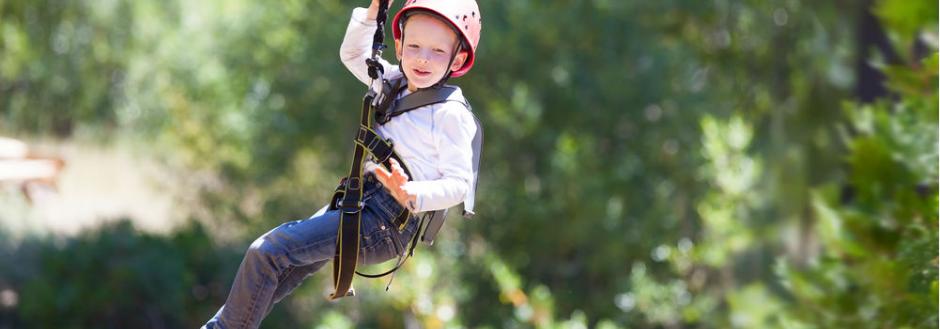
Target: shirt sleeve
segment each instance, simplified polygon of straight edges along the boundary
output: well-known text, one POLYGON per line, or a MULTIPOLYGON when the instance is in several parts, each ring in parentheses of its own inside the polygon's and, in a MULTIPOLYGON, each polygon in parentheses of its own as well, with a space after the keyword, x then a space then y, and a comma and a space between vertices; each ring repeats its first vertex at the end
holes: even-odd
MULTIPOLYGON (((371 57, 373 38, 377 24, 375 20, 367 18, 367 9, 363 8, 355 8, 352 13, 350 21, 342 44, 340 48, 340 57, 342 62, 354 76, 366 85, 370 85, 372 80, 368 73, 368 66, 365 61, 371 57)), ((379 59, 384 68, 386 78, 390 78, 401 74, 397 66, 391 64, 383 59, 379 59)))
POLYGON ((423 181, 411 181, 403 185, 403 189, 417 196, 416 200, 415 211, 419 212, 439 210, 449 208, 462 202, 469 190, 470 183, 473 178, 472 167, 472 141, 477 128, 471 113, 463 106, 457 103, 447 102, 434 113, 432 130, 433 142, 437 149, 437 169, 441 175, 439 179, 423 181))

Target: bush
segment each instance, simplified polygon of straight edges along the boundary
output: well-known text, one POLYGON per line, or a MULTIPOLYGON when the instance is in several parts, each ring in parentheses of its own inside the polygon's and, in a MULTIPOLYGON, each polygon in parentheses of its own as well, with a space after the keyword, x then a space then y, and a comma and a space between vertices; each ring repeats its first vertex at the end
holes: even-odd
POLYGON ((197 327, 208 318, 223 301, 241 256, 241 251, 230 248, 214 246, 204 227, 194 223, 166 236, 138 232, 129 220, 123 219, 67 239, 31 239, 14 246, 2 246, 3 263, 0 267, 0 290, 15 291, 18 301, 12 312, 3 311, 0 326, 49 328, 170 328, 197 327))

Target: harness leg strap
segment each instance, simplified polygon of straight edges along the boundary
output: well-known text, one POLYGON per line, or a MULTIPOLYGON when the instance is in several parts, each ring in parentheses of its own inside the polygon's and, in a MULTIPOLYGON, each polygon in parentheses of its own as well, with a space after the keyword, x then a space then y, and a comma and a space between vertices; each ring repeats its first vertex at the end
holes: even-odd
MULTIPOLYGON (((363 181, 362 176, 364 159, 366 152, 362 144, 356 143, 352 164, 349 174, 342 185, 343 191, 341 197, 333 199, 339 199, 339 204, 335 206, 340 210, 340 221, 337 233, 336 252, 333 264, 333 271, 334 291, 328 299, 333 300, 349 295, 353 278, 357 265, 360 240, 361 213, 363 206, 363 181)), ((370 118, 372 110, 371 102, 374 96, 368 93, 363 99, 362 118, 362 124, 367 127, 371 125, 370 118)))
POLYGON ((357 212, 353 214, 348 214, 342 211, 337 239, 338 251, 334 259, 333 273, 334 283, 334 292, 330 297, 331 301, 339 298, 354 295, 351 289, 353 273, 355 272, 358 257, 361 217, 361 212, 357 212))

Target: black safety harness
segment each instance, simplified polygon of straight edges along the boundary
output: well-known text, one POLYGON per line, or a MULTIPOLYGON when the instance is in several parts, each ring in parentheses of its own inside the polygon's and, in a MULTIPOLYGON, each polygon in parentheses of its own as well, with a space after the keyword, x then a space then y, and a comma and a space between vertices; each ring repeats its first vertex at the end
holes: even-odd
MULTIPOLYGON (((363 209, 364 167, 368 160, 392 170, 390 159, 395 159, 401 166, 409 178, 413 177, 405 163, 394 151, 392 140, 382 138, 374 129, 375 123, 384 124, 395 117, 409 111, 433 104, 452 101, 461 103, 470 111, 470 106, 463 97, 455 93, 456 87, 440 83, 430 88, 420 89, 397 100, 396 96, 408 86, 404 77, 388 80, 384 78, 384 68, 379 60, 384 48, 384 26, 387 16, 388 0, 381 0, 377 17, 377 28, 374 36, 372 57, 366 60, 373 83, 380 82, 374 89, 371 85, 363 99, 360 124, 354 138, 355 144, 354 156, 348 175, 342 179, 331 200, 328 209, 341 211, 333 267, 334 292, 329 296, 331 300, 353 295, 352 282, 354 272, 364 277, 377 278, 394 273, 414 251, 419 240, 430 245, 443 224, 446 210, 428 212, 415 217, 405 206, 393 221, 398 232, 402 232, 410 220, 419 220, 418 229, 410 240, 408 252, 401 254, 394 268, 379 274, 366 274, 356 271, 360 239, 361 213, 363 209), (371 159, 366 158, 367 153, 371 155, 371 159)), ((482 140, 482 127, 474 115, 477 131, 473 141, 473 169, 474 177, 464 203, 464 217, 471 218, 482 140)))

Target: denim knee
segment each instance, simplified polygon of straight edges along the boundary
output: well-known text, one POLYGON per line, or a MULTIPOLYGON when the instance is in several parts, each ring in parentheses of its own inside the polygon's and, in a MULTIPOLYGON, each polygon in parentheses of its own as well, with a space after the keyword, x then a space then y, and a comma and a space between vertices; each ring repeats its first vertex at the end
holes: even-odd
POLYGON ((285 258, 287 251, 282 245, 272 241, 265 236, 263 236, 256 239, 249 247, 246 253, 246 258, 251 258, 257 261, 260 261, 264 264, 269 264, 280 268, 285 266, 279 261, 285 258))

